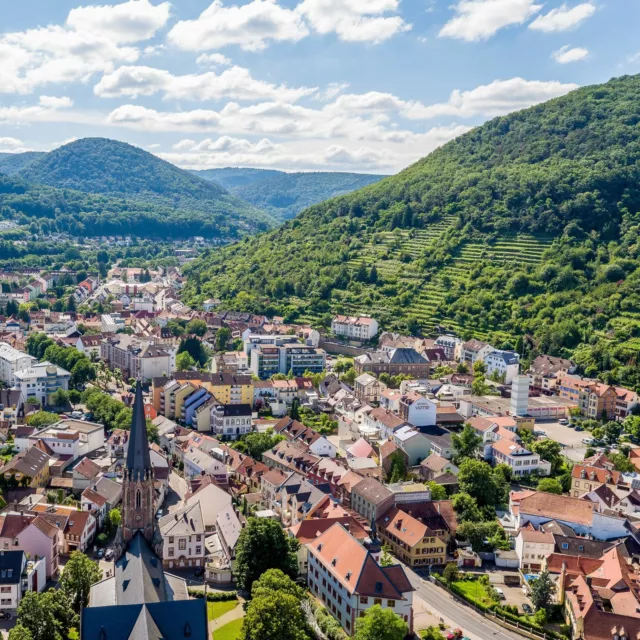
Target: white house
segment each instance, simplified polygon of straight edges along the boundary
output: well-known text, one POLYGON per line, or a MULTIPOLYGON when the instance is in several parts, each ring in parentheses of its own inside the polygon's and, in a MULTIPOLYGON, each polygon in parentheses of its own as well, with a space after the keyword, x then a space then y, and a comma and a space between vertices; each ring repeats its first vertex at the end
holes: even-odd
POLYGON ((519 374, 519 354, 513 351, 495 350, 484 357, 484 364, 486 368, 486 376, 491 377, 497 374, 505 384, 511 384, 514 377, 519 374))
POLYGON ((537 573, 541 570, 544 563, 544 559, 554 552, 555 544, 553 533, 525 528, 520 530, 515 542, 515 550, 518 557, 520 569, 525 573, 537 573))
POLYGON ((46 582, 46 559, 42 557, 29 560, 24 550, 6 550, 0 550, 0 611, 15 613, 17 608, 26 592, 31 591, 40 592, 44 590, 46 582))
POLYGON ((252 407, 248 404, 227 404, 225 405, 213 402, 211 406, 210 411, 210 421, 212 432, 219 436, 223 436, 234 440, 251 432, 252 426, 252 407))
POLYGON ((511 468, 514 476, 519 476, 529 474, 536 470, 543 475, 547 475, 550 471, 550 464, 541 460, 539 455, 530 451, 514 440, 502 438, 491 444, 492 460, 494 465, 505 464, 511 468))
POLYGON ((209 454, 199 449, 193 447, 184 453, 184 473, 186 478, 192 478, 203 474, 214 476, 215 478, 225 482, 228 480, 228 473, 227 468, 222 460, 222 456, 219 458, 209 454))
POLYGON ((431 400, 413 391, 401 396, 399 403, 399 416, 411 424, 418 427, 432 426, 436 424, 436 411, 437 405, 431 400))
POLYGON ((413 632, 413 588, 402 566, 394 565, 383 567, 378 564, 380 544, 376 539, 370 546, 371 552, 357 541, 340 523, 336 523, 307 545, 308 551, 308 566, 307 583, 310 590, 341 625, 348 635, 353 635, 357 618, 363 617, 368 609, 376 605, 390 609, 408 624, 409 634, 413 632))
POLYGON ((205 529, 200 502, 196 502, 180 510, 162 517, 159 522, 158 528, 162 538, 162 549, 163 567, 166 569, 204 566, 205 550, 204 540, 205 536, 205 529))
POLYGON ((58 390, 68 391, 71 373, 49 362, 45 361, 37 364, 33 364, 24 369, 15 372, 14 377, 14 386, 20 389, 22 396, 23 402, 31 398, 35 398, 44 406, 48 405, 51 397, 58 390))
POLYGON ((0 380, 8 386, 13 386, 15 383, 15 373, 28 368, 37 361, 35 358, 10 346, 9 344, 2 342, 0 345, 0 380))
POLYGON ((350 316, 338 315, 333 318, 331 325, 331 330, 334 335, 344 336, 352 339, 364 341, 372 339, 378 332, 378 322, 373 318, 366 316, 360 316, 356 317, 350 316))

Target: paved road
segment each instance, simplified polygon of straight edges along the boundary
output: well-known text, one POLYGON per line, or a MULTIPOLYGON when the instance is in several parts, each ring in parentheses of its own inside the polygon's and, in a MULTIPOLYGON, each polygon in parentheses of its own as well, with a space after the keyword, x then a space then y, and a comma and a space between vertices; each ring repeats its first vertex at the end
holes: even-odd
POLYGON ((523 636, 509 631, 487 620, 471 608, 456 601, 444 590, 419 577, 416 573, 405 567, 407 573, 412 584, 416 590, 415 594, 424 601, 436 617, 442 617, 447 625, 457 628, 461 628, 466 636, 474 640, 522 640, 523 636))

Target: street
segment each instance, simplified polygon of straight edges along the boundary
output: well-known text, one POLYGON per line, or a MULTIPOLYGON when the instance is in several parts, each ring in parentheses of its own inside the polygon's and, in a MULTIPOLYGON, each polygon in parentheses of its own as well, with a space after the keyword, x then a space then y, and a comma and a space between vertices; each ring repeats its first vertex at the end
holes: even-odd
POLYGON ((411 583, 416 590, 415 595, 424 601, 434 616, 443 618, 445 623, 452 627, 461 628, 464 634, 472 640, 522 640, 522 636, 514 632, 509 631, 491 622, 474 611, 471 607, 458 603, 443 589, 430 583, 427 579, 423 579, 405 565, 405 570, 411 583))

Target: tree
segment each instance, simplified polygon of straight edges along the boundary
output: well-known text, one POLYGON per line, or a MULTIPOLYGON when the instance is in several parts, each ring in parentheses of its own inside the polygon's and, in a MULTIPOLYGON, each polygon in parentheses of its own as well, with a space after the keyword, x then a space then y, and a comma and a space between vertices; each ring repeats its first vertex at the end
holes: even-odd
POLYGON ((66 593, 70 601, 75 612, 79 613, 82 608, 87 606, 89 599, 89 595, 91 586, 102 579, 103 573, 98 564, 83 553, 79 551, 72 552, 69 560, 65 566, 60 581, 60 586, 66 593))
POLYGON ((396 451, 390 456, 391 464, 389 471, 389 482, 394 483, 404 481, 407 476, 407 466, 405 457, 401 451, 396 451))
POLYGON ((390 552, 388 544, 384 544, 382 548, 381 558, 380 561, 380 565, 384 567, 393 565, 395 562, 390 552))
POLYGON ((96 379, 96 369, 86 356, 84 358, 77 361, 71 369, 71 384, 76 387, 83 387, 90 381, 96 379))
POLYGON ((196 363, 192 356, 186 351, 177 354, 176 359, 176 368, 180 371, 186 371, 190 369, 196 365, 196 363))
POLYGON ((59 415, 54 413, 43 411, 42 410, 35 413, 27 418, 27 424, 35 427, 39 429, 56 423, 60 421, 59 415))
POLYGON ((467 423, 461 433, 452 435, 452 442, 454 450, 454 462, 458 465, 465 459, 470 458, 474 458, 482 445, 482 437, 476 434, 475 430, 467 423))
POLYGON ((560 443, 550 439, 543 440, 534 442, 531 448, 534 452, 539 454, 542 459, 551 463, 552 471, 553 473, 557 473, 560 469, 562 465, 562 447, 560 443))
POLYGON ((236 449, 240 451, 244 450, 249 456, 260 461, 264 452, 272 448, 286 438, 281 435, 273 434, 270 429, 265 433, 253 433, 247 434, 243 440, 239 441, 236 445, 236 449))
POLYGON ((431 498, 433 501, 444 500, 447 498, 447 494, 446 490, 444 486, 440 485, 433 481, 426 482, 430 490, 431 494, 431 498))
POLYGON ((450 561, 445 567, 443 572, 443 576, 446 583, 450 586, 454 582, 458 580, 459 576, 459 572, 456 563, 450 561))
POLYGON ((637 469, 625 453, 618 452, 616 453, 609 453, 607 457, 613 462, 615 470, 625 473, 634 473, 637 469))
POLYGON ((483 461, 467 459, 462 462, 458 475, 459 487, 460 491, 468 494, 475 499, 480 507, 485 506, 493 506, 497 503, 498 495, 498 490, 493 472, 489 464, 483 461))
POLYGON ((52 394, 51 398, 51 402, 52 406, 60 408, 65 408, 69 400, 69 393, 62 389, 58 389, 52 394))
POLYGON ((247 526, 241 531, 236 548, 236 559, 234 569, 237 584, 242 589, 250 591, 254 582, 268 569, 280 569, 288 576, 295 577, 297 573, 297 542, 295 538, 287 537, 279 523, 269 519, 255 518, 249 518, 247 526))
POLYGON ((553 478, 543 478, 538 482, 537 489, 538 491, 550 493, 560 495, 563 493, 563 488, 560 482, 553 478))
POLYGON ((33 636, 29 630, 20 623, 11 629, 9 633, 8 640, 33 640, 33 636))
POLYGON ((81 402, 81 394, 78 390, 74 389, 71 389, 68 393, 69 402, 74 406, 81 402))
POLYGON ((248 606, 242 627, 241 636, 242 640, 298 640, 309 640, 309 636, 306 630, 306 621, 298 598, 284 591, 277 591, 270 593, 266 593, 251 600, 248 606))
POLYGON ((285 574, 279 569, 269 569, 262 574, 259 579, 254 582, 251 591, 251 597, 255 598, 271 594, 276 591, 284 592, 294 596, 300 601, 304 596, 304 590, 295 583, 289 576, 285 574))
POLYGON ((547 610, 551 604, 553 594, 555 590, 555 585, 548 571, 544 570, 539 574, 538 578, 533 581, 531 585, 531 594, 530 596, 533 604, 536 609, 543 609, 547 610))
POLYGON ((119 509, 111 509, 108 516, 109 522, 109 527, 112 532, 115 532, 120 525, 121 521, 121 513, 119 509))
POLYGON ((202 337, 207 333, 207 325, 205 321, 199 318, 195 318, 189 322, 186 327, 186 333, 193 334, 202 337))
POLYGON ((358 618, 355 624, 355 631, 354 640, 403 640, 408 632, 408 627, 404 620, 392 610, 388 608, 384 609, 379 605, 376 605, 366 610, 364 617, 358 618))
POLYGON ((48 591, 40 593, 28 590, 23 597, 17 610, 18 618, 18 623, 30 633, 33 640, 67 640, 70 629, 77 625, 78 616, 74 612, 65 592, 61 589, 59 590, 49 589, 48 591))
POLYGON ((294 420, 300 421, 300 402, 298 398, 294 398, 292 402, 291 407, 289 414, 290 418, 294 420))
POLYGON ((459 493, 453 496, 452 505, 457 515, 460 522, 468 521, 473 522, 477 522, 482 521, 483 517, 475 498, 466 493, 459 493))
POLYGON ((227 327, 221 327, 217 332, 215 342, 216 346, 216 350, 221 351, 225 350, 229 341, 231 337, 231 330, 227 327))
POLYGON ((593 429, 592 434, 595 438, 604 440, 607 444, 612 445, 617 443, 623 431, 623 423, 614 421, 610 421, 601 427, 595 428, 593 429))

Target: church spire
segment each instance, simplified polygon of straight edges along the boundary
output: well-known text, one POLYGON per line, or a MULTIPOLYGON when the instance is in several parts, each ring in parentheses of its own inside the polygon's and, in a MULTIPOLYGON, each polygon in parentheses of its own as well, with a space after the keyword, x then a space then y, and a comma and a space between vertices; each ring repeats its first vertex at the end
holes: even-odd
POLYGON ((137 380, 136 387, 135 398, 133 406, 133 416, 131 428, 129 436, 126 469, 131 480, 144 480, 151 471, 151 467, 148 438, 147 433, 141 382, 137 380))

